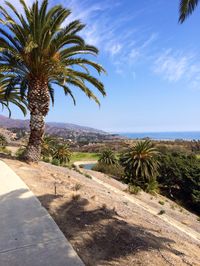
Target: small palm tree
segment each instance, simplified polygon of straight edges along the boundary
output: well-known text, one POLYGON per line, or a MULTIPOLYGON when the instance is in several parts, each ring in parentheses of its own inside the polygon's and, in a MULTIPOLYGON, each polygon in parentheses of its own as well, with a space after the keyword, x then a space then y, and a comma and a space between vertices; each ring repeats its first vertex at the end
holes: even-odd
POLYGON ((99 104, 99 101, 91 89, 90 85, 94 86, 103 95, 105 95, 104 85, 90 72, 90 67, 99 73, 105 72, 103 67, 95 62, 90 60, 90 56, 95 56, 99 53, 97 48, 86 44, 84 40, 78 34, 85 27, 78 19, 66 25, 66 21, 71 12, 70 10, 58 5, 48 8, 48 0, 43 0, 40 6, 37 0, 32 4, 31 9, 26 5, 25 0, 20 0, 24 13, 19 13, 11 2, 5 0, 6 8, 0 6, 2 20, 0 20, 0 74, 4 75, 5 79, 8 83, 7 89, 8 93, 13 91, 16 87, 20 88, 21 97, 27 92, 28 107, 30 112, 30 137, 25 156, 26 161, 38 161, 40 157, 42 140, 44 134, 45 124, 44 119, 49 112, 50 102, 50 98, 54 103, 54 89, 62 88, 66 96, 70 95, 75 102, 71 87, 76 87, 85 93, 86 96, 94 100, 99 104))
POLYGON ((69 162, 72 154, 67 144, 58 144, 55 149, 54 151, 53 158, 54 159, 58 160, 60 164, 65 164, 69 162))
POLYGON ((179 17, 179 22, 182 23, 183 23, 188 16, 192 14, 195 9, 198 5, 200 1, 198 0, 180 0, 179 17))
POLYGON ((107 165, 113 165, 117 163, 117 160, 115 155, 113 151, 111 150, 106 150, 102 152, 98 161, 99 163, 107 165))
POLYGON ((42 141, 41 152, 41 154, 44 160, 45 159, 52 157, 55 151, 56 146, 55 141, 55 139, 50 136, 45 136, 42 141))
POLYGON ((159 166, 157 158, 158 156, 158 152, 151 141, 147 140, 145 141, 141 141, 136 144, 127 152, 126 152, 121 156, 120 161, 121 165, 125 168, 125 173, 130 181, 133 183, 138 184, 146 183, 157 176, 158 172, 158 166, 159 166))

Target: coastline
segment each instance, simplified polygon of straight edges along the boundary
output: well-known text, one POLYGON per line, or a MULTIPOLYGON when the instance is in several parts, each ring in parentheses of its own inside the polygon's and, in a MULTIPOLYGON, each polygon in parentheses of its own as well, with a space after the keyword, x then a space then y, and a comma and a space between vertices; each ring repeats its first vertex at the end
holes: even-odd
POLYGON ((181 141, 185 141, 200 140, 200 131, 182 131, 178 132, 126 132, 122 132, 116 133, 120 136, 125 137, 129 139, 133 139, 137 140, 148 139, 146 138, 156 141, 177 141, 177 140, 181 141))

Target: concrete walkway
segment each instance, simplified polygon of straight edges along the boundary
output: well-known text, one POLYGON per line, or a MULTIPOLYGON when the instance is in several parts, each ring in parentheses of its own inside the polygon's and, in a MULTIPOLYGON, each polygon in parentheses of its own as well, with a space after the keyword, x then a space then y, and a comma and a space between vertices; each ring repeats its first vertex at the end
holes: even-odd
POLYGON ((56 224, 45 209, 41 205, 39 201, 29 189, 26 185, 4 162, 0 161, 0 266, 80 266, 84 266, 83 262, 80 259, 56 224))

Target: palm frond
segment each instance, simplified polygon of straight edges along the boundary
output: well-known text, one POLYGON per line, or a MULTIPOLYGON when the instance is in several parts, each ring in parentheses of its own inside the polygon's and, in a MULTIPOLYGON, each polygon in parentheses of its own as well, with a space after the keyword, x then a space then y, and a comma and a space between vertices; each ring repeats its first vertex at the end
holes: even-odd
POLYGON ((182 23, 184 22, 186 18, 192 14, 199 3, 199 0, 182 0, 180 1, 179 14, 179 22, 182 23))

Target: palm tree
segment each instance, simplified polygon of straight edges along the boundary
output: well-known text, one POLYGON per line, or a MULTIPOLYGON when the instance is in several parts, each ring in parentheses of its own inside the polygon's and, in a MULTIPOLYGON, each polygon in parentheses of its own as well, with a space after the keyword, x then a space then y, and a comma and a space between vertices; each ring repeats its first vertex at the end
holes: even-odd
POLYGON ((58 160, 60 164, 65 164, 69 162, 71 157, 71 153, 72 154, 67 144, 58 144, 55 148, 54 154, 53 155, 53 159, 54 159, 58 160))
POLYGON ((198 0, 180 0, 179 17, 179 22, 182 23, 183 23, 188 16, 191 15, 199 3, 200 1, 198 0))
POLYGON ((50 136, 44 136, 43 140, 42 141, 41 150, 41 154, 44 159, 46 159, 52 157, 55 151, 56 142, 54 138, 50 136))
POLYGON ((113 165, 117 163, 117 160, 115 155, 113 151, 111 150, 106 150, 102 152, 98 161, 99 163, 107 165, 113 165))
POLYGON ((2 109, 6 108, 8 110, 9 114, 10 117, 11 115, 10 103, 16 106, 23 112, 24 116, 26 115, 26 101, 24 98, 23 100, 21 99, 19 90, 16 89, 14 92, 9 93, 9 95, 7 95, 6 89, 8 84, 7 83, 2 81, 2 78, 0 78, 0 105, 2 108, 2 109))
POLYGON ((158 172, 158 166, 159 166, 157 158, 158 156, 158 152, 151 141, 148 140, 144 141, 140 141, 136 143, 133 147, 131 147, 129 151, 124 153, 121 157, 120 160, 121 165, 125 168, 125 173, 130 181, 133 183, 137 184, 146 183, 157 176, 158 172))
POLYGON ((91 90, 90 85, 94 86, 103 96, 106 95, 103 84, 90 73, 90 66, 100 74, 104 71, 103 67, 95 62, 91 61, 89 55, 98 55, 98 49, 93 46, 87 45, 84 41, 78 34, 84 27, 80 20, 76 20, 66 25, 66 20, 71 12, 69 9, 63 8, 60 4, 48 9, 48 0, 43 0, 40 6, 36 0, 29 9, 24 0, 20 0, 24 12, 20 14, 11 3, 5 0, 6 8, 0 6, 0 9, 3 20, 0 29, 0 73, 7 75, 6 79, 9 81, 8 92, 12 92, 15 86, 19 87, 22 97, 27 91, 28 106, 30 113, 30 134, 29 141, 25 155, 26 161, 38 161, 41 153, 41 146, 45 125, 44 119, 48 113, 51 99, 54 103, 54 85, 63 89, 65 95, 70 95, 75 103, 75 100, 70 86, 76 86, 90 98, 99 103, 98 99, 91 90))

